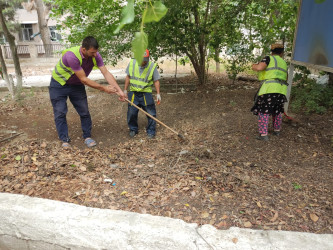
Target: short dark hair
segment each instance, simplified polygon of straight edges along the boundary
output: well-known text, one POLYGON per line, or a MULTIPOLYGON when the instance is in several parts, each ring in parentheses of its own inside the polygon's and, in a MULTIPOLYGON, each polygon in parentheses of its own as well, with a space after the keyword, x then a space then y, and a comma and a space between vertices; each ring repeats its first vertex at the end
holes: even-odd
POLYGON ((273 48, 275 49, 271 50, 272 53, 277 54, 278 54, 278 55, 283 53, 284 52, 284 48, 273 48))
POLYGON ((82 42, 82 47, 86 49, 87 50, 89 50, 92 46, 94 49, 98 49, 99 47, 99 45, 96 39, 92 36, 88 36, 84 38, 82 42))

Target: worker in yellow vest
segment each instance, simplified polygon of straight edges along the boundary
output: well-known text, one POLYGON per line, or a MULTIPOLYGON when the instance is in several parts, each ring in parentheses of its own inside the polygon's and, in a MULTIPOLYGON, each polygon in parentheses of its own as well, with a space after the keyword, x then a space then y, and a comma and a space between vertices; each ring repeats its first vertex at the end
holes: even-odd
POLYGON ((259 71, 259 79, 261 82, 260 88, 255 97, 255 103, 251 110, 254 115, 258 115, 258 119, 259 135, 256 139, 267 141, 269 140, 268 133, 269 116, 272 116, 273 124, 273 135, 278 136, 280 135, 282 120, 282 113, 284 113, 284 103, 288 100, 286 99, 287 89, 287 63, 283 60, 284 48, 282 44, 271 44, 271 55, 264 58, 258 63, 252 65, 252 70, 259 71))
POLYGON ((52 72, 52 76, 49 88, 50 97, 53 108, 56 127, 59 139, 63 142, 62 145, 63 148, 70 148, 70 138, 68 134, 68 127, 66 118, 67 110, 67 97, 70 100, 80 117, 83 134, 84 142, 88 147, 96 146, 96 142, 91 137, 92 122, 88 107, 85 85, 105 92, 109 94, 117 93, 120 101, 125 101, 125 95, 118 85, 114 77, 107 69, 104 65, 102 57, 98 52, 99 45, 96 39, 91 36, 89 36, 83 39, 82 46, 73 47, 62 52, 62 56, 52 72), (99 69, 108 83, 108 85, 101 85, 87 77, 94 67, 99 69))
MULTIPOLYGON (((158 104, 161 102, 160 89, 160 81, 159 83, 160 76, 157 67, 156 63, 149 61, 149 51, 146 49, 142 63, 139 66, 135 59, 131 59, 129 64, 126 69, 126 73, 127 75, 125 79, 124 93, 127 94, 127 89, 129 85, 130 88, 128 94, 128 99, 154 117, 156 117, 156 109, 155 104, 152 93, 152 85, 154 85, 156 90, 156 100, 158 104)), ((129 103, 128 108, 127 117, 127 121, 129 128, 130 132, 129 133, 130 137, 134 137, 138 132, 138 109, 129 103)), ((149 139, 155 138, 156 132, 156 121, 147 116, 148 120, 148 124, 146 128, 146 132, 149 139)))

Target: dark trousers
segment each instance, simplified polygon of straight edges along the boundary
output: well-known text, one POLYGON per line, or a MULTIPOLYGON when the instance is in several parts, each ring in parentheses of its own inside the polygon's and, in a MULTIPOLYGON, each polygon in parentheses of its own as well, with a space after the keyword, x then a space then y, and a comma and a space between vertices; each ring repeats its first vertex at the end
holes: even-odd
MULTIPOLYGON (((156 117, 156 109, 152 94, 152 93, 133 92, 131 91, 128 95, 128 99, 148 113, 154 117, 156 117), (133 97, 134 94, 134 99, 133 97)), ((130 130, 133 131, 138 132, 138 114, 139 110, 135 107, 130 104, 128 106, 127 118, 127 122, 130 130)), ((156 121, 147 116, 148 122, 146 129, 147 134, 155 135, 156 133, 156 121)))
POLYGON ((56 127, 59 139, 65 142, 69 142, 70 138, 68 134, 68 127, 66 117, 68 111, 67 104, 67 98, 68 98, 76 110, 80 117, 83 134, 83 138, 91 137, 92 122, 88 107, 87 97, 84 85, 67 85, 61 86, 58 82, 51 78, 49 89, 50 98, 53 107, 54 117, 56 127))

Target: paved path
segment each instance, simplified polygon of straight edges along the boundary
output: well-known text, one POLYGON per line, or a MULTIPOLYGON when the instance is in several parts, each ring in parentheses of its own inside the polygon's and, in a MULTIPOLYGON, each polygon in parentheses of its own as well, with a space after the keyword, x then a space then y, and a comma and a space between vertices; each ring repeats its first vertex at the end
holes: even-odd
MULTIPOLYGON (((45 75, 27 76, 23 76, 23 87, 27 88, 34 87, 45 87, 49 86, 50 81, 51 77, 51 73, 50 75, 45 75)), ((110 70, 110 71, 114 76, 117 80, 124 80, 126 75, 123 69, 118 69, 120 70, 110 70)), ((90 79, 96 81, 102 81, 104 80, 104 76, 97 70, 92 72, 89 76, 90 79)), ((6 88, 7 86, 4 80, 0 80, 0 88, 6 88)), ((163 78, 168 77, 174 77, 174 74, 161 74, 162 79, 163 78)), ((178 74, 177 77, 180 77, 179 78, 190 74, 178 74)))

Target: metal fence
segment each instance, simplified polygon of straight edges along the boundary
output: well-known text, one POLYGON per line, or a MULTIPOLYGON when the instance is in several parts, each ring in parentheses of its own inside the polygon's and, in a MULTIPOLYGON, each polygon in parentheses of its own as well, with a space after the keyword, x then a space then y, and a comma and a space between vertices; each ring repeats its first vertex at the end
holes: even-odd
POLYGON ((43 45, 36 45, 37 49, 38 57, 60 57, 61 53, 61 51, 65 48, 63 45, 57 44, 47 44, 43 45))
MULTIPOLYGON (((45 45, 35 45, 37 50, 37 57, 40 58, 60 57, 61 55, 61 51, 65 49, 65 46, 58 44, 47 44, 45 45)), ((17 45, 17 51, 19 58, 30 58, 32 57, 29 50, 29 45, 17 45)), ((8 59, 12 59, 12 55, 9 44, 4 46, 4 50, 5 58, 8 59)))
MULTIPOLYGON (((17 45, 17 53, 20 58, 30 58, 29 45, 17 45)), ((7 59, 11 59, 12 57, 12 55, 9 44, 4 46, 5 54, 5 58, 7 59)))

